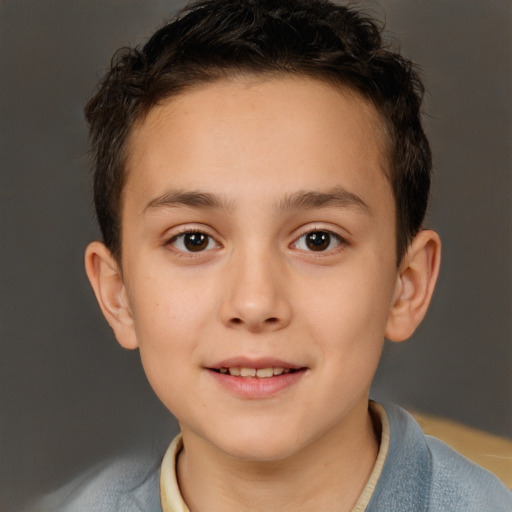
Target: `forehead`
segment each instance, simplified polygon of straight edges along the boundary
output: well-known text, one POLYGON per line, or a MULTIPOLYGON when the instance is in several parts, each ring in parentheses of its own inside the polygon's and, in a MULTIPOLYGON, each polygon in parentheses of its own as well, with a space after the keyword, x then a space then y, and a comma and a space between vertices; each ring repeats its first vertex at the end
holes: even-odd
POLYGON ((345 182, 340 185, 360 190, 381 187, 389 196, 387 142, 385 125, 374 106, 354 90, 318 80, 293 76, 269 77, 240 76, 230 79, 197 86, 154 107, 134 127, 128 141, 126 166, 127 180, 125 194, 156 198, 165 189, 202 189, 206 186, 208 191, 223 193, 231 192, 242 200, 260 192, 268 195, 269 187, 263 192, 257 184, 272 183, 277 194, 282 188, 296 189, 328 189, 341 184, 332 182, 338 178, 345 182))

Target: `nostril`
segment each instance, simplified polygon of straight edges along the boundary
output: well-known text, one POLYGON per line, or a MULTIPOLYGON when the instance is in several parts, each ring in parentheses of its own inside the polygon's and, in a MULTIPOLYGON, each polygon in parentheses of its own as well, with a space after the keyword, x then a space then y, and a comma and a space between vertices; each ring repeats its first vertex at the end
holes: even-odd
POLYGON ((231 321, 231 323, 238 325, 242 323, 242 320, 239 318, 232 318, 231 321))
POLYGON ((274 317, 272 317, 267 319, 264 321, 268 324, 274 324, 279 322, 278 318, 274 317))

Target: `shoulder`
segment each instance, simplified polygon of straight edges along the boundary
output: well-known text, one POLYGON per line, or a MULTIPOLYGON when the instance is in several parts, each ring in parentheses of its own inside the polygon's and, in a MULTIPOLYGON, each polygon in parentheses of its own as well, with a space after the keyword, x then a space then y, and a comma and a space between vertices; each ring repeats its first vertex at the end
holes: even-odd
POLYGON ((382 510, 438 512, 481 512, 485 511, 512 512, 512 493, 494 475, 463 457, 438 439, 426 436, 412 416, 396 405, 386 404, 384 407, 389 421, 390 437, 389 449, 381 475, 374 492, 368 511, 382 512, 382 510))
POLYGON ((426 442, 432 459, 431 499, 436 505, 435 510, 445 510, 451 506, 451 510, 463 510, 467 512, 490 510, 498 512, 512 512, 512 492, 493 474, 467 459, 436 438, 425 435, 426 442))
POLYGON ((46 496, 34 504, 30 510, 34 512, 112 512, 116 511, 131 512, 161 512, 159 487, 160 461, 142 457, 124 457, 102 463, 88 470, 58 490, 46 496))

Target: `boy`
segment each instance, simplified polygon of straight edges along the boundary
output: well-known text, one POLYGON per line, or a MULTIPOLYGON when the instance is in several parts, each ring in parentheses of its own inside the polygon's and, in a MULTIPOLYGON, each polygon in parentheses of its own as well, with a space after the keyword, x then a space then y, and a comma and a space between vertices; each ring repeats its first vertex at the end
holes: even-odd
POLYGON ((357 12, 325 1, 213 0, 197 3, 155 34, 143 48, 120 55, 86 109, 95 153, 95 202, 104 242, 93 242, 86 251, 86 270, 101 308, 122 347, 139 350, 152 389, 179 421, 181 432, 158 463, 122 462, 103 471, 66 498, 65 510, 243 511, 247 510, 312 511, 503 511, 512 509, 512 495, 496 479, 435 440, 425 438, 416 423, 400 408, 369 403, 369 390, 385 337, 397 342, 408 339, 425 315, 439 271, 440 243, 437 233, 422 229, 430 185, 431 153, 420 123, 422 86, 409 61, 385 49, 375 25, 357 12))

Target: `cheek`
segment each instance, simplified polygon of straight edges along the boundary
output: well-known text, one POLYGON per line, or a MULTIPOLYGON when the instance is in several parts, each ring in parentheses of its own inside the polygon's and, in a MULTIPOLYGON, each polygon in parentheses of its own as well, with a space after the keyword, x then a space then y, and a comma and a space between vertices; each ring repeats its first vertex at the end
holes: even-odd
POLYGON ((200 338, 200 333, 205 329, 212 311, 211 298, 198 287, 193 286, 194 280, 181 280, 172 275, 167 279, 163 273, 157 278, 151 276, 138 280, 130 291, 133 317, 135 331, 139 345, 141 359, 148 378, 158 394, 158 388, 177 377, 185 370, 186 362, 194 361, 194 354, 200 338))
POLYGON ((307 305, 308 316, 318 325, 332 330, 336 330, 341 334, 365 332, 369 336, 377 333, 383 336, 392 301, 394 289, 392 276, 384 279, 379 269, 366 266, 360 271, 353 269, 342 270, 337 276, 331 276, 316 285, 315 293, 310 295, 307 305))
POLYGON ((328 371, 333 386, 368 386, 380 358, 385 335, 385 331, 390 310, 393 290, 391 273, 383 274, 383 269, 374 263, 372 267, 364 264, 365 272, 356 271, 355 267, 338 273, 335 277, 317 285, 316 294, 311 294, 308 307, 303 310, 303 318, 309 324, 303 328, 310 331, 310 337, 314 339, 324 364, 328 371))
POLYGON ((207 292, 211 288, 203 279, 157 269, 153 266, 154 271, 138 278, 129 291, 130 302, 139 343, 155 345, 161 343, 165 345, 186 343, 187 337, 193 337, 194 333, 205 321, 204 315, 206 311, 211 310, 211 298, 207 292), (185 337, 185 332, 191 336, 185 337))
POLYGON ((183 406, 182 401, 183 397, 197 402, 198 398, 194 396, 194 387, 188 385, 189 379, 196 377, 193 370, 198 367, 196 353, 200 338, 199 332, 205 321, 204 313, 207 309, 196 293, 180 291, 175 287, 161 293, 161 282, 151 301, 139 303, 135 311, 135 322, 141 360, 146 376, 153 390, 167 408, 172 411, 180 411, 183 406), (188 389, 186 396, 178 391, 184 387, 188 389))

